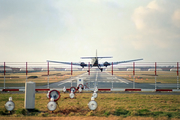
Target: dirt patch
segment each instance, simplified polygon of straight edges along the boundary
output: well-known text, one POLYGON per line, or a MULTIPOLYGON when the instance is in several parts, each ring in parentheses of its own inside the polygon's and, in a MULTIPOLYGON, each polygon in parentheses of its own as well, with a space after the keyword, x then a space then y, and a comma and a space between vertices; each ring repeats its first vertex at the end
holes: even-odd
POLYGON ((60 114, 67 115, 71 113, 75 113, 73 114, 78 113, 82 113, 84 111, 79 108, 75 107, 72 107, 68 109, 62 109, 54 112, 54 114, 60 114))
MULTIPOLYGON (((88 117, 82 116, 73 116, 71 117, 0 117, 1 120, 8 120, 12 119, 15 120, 168 120, 168 118, 164 117, 157 118, 147 117, 128 117, 126 118, 114 116, 104 117, 100 117, 92 116, 88 117)), ((180 120, 176 118, 172 118, 174 119, 170 119, 173 120, 180 120)))

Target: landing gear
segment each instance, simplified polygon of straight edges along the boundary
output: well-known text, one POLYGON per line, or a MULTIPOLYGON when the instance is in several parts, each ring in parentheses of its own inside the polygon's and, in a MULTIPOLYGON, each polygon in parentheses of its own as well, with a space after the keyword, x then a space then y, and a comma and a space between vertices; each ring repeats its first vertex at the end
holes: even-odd
POLYGON ((99 68, 101 71, 102 73, 103 69, 103 68, 99 68))

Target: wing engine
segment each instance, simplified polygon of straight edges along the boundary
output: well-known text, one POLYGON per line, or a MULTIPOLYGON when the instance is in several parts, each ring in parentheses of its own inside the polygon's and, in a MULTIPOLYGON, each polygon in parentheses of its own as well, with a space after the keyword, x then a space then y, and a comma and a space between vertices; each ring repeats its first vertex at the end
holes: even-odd
POLYGON ((107 61, 102 64, 106 67, 110 65, 110 63, 108 63, 107 61))
POLYGON ((83 62, 81 62, 80 65, 83 69, 86 65, 87 66, 88 65, 83 62))

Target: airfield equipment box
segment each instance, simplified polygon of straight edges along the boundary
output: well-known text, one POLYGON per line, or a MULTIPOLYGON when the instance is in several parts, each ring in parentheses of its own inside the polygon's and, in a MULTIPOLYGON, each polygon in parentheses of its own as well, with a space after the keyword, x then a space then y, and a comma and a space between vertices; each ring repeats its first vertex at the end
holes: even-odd
POLYGON ((26 82, 25 85, 25 102, 24 104, 25 106, 24 105, 25 109, 34 109, 35 107, 35 83, 33 82, 26 82))
POLYGON ((82 78, 78 78, 77 81, 77 88, 79 85, 80 84, 84 85, 83 80, 82 78))

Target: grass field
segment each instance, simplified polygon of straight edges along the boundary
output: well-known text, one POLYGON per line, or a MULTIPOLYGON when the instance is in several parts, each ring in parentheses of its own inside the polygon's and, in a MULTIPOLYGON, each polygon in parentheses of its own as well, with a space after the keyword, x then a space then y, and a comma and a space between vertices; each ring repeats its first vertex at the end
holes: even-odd
POLYGON ((180 96, 178 95, 144 95, 136 93, 131 94, 111 93, 112 94, 106 93, 98 93, 98 96, 95 101, 98 103, 98 108, 94 111, 89 110, 88 106, 87 105, 90 100, 92 93, 86 93, 76 94, 76 98, 74 99, 70 99, 69 97, 69 93, 61 93, 61 97, 58 102, 59 106, 53 113, 47 110, 47 104, 49 101, 46 96, 46 93, 37 93, 35 96, 35 111, 30 113, 25 110, 24 107, 24 94, 15 94, 7 93, 5 94, 0 94, 0 105, 1 103, 0 110, 0 117, 7 117, 5 116, 14 117, 34 116, 37 117, 69 117, 73 116, 78 117, 90 116, 103 117, 113 117, 121 119, 121 118, 136 117, 134 118, 141 117, 149 117, 154 119, 155 118, 162 118, 167 119, 176 118, 176 119, 180 118, 180 96), (12 115, 11 115, 6 111, 5 110, 4 105, 10 96, 12 97, 15 104, 15 108, 12 115))
MULTIPOLYGON (((7 73, 5 77, 6 77, 6 82, 5 80, 6 86, 7 87, 20 87, 25 86, 26 78, 26 73, 7 73)), ((49 83, 52 83, 61 81, 65 79, 69 79, 68 78, 76 76, 81 74, 85 72, 83 71, 73 72, 73 74, 71 77, 71 72, 69 71, 51 71, 49 75, 49 83)), ((36 83, 36 86, 47 85, 48 79, 47 72, 31 72, 33 73, 28 73, 27 78, 28 78, 27 81, 31 81, 36 83)), ((0 87, 3 87, 4 85, 4 75, 2 74, 0 74, 0 87)))

